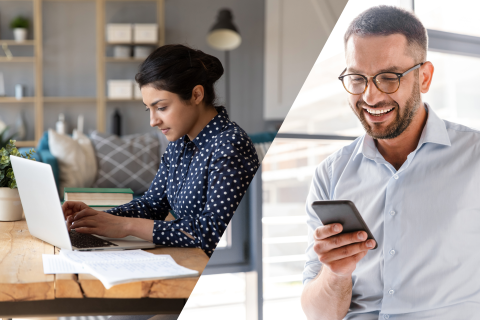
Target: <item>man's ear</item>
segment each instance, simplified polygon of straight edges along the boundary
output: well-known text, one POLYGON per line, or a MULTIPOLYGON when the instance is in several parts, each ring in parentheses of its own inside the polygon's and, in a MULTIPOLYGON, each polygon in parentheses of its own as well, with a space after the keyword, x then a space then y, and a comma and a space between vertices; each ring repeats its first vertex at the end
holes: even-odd
POLYGON ((434 71, 434 67, 432 63, 428 61, 421 66, 419 70, 420 80, 420 89, 421 93, 427 93, 429 90, 431 83, 434 71))
POLYGON ((198 104, 202 103, 204 96, 204 87, 201 85, 197 85, 193 88, 192 93, 192 95, 191 102, 198 105, 198 104))

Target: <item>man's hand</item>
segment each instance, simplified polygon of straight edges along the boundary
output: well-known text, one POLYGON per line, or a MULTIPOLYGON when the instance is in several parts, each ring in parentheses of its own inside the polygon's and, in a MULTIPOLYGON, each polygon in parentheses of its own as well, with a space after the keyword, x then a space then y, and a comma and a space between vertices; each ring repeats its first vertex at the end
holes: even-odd
POLYGON ((334 274, 339 277, 350 277, 356 267, 356 265, 367 253, 371 249, 375 248, 375 241, 371 239, 367 240, 367 232, 361 231, 343 234, 339 234, 343 228, 341 224, 336 223, 319 227, 315 230, 314 237, 314 250, 317 254, 320 262, 334 274))
POLYGON ((351 276, 356 267, 356 265, 367 253, 371 249, 375 248, 375 241, 371 239, 367 241, 367 233, 362 231, 340 234, 343 228, 341 224, 336 223, 316 228, 314 235, 314 250, 318 256, 319 260, 323 265, 321 271, 315 279, 306 284, 302 293, 302 308, 309 319, 343 319, 347 313, 351 303, 352 291, 352 280, 351 276))

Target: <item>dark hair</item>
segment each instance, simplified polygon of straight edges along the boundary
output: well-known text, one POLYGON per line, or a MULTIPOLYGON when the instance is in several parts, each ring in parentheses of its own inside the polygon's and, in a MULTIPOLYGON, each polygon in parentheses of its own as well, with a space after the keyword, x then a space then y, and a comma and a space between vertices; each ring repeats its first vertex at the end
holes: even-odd
POLYGON ((221 77, 224 72, 223 66, 218 58, 180 44, 174 45, 165 45, 158 48, 147 57, 145 61, 141 64, 139 71, 134 78, 140 87, 148 85, 160 90, 165 90, 179 95, 182 100, 187 100, 191 99, 193 88, 197 85, 202 85, 204 89, 204 98, 203 100, 206 105, 214 105, 216 98, 214 87, 215 82, 221 77))
POLYGON ((421 60, 416 62, 424 62, 426 58, 426 54, 428 45, 428 38, 426 30, 422 23, 413 13, 397 7, 392 6, 380 5, 366 10, 360 14, 352 21, 347 30, 344 37, 345 47, 351 35, 366 36, 378 35, 385 36, 396 34, 403 34, 406 38, 414 58, 421 60))

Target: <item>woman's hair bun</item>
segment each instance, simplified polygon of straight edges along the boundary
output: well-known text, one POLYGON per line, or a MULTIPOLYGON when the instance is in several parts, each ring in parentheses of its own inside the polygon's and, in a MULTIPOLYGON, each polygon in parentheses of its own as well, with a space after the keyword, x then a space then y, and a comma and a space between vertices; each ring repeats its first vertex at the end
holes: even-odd
POLYGON ((219 59, 218 58, 211 55, 206 54, 203 52, 199 50, 197 50, 198 58, 205 68, 207 73, 208 78, 214 83, 215 82, 224 74, 224 69, 219 59))
POLYGON ((165 90, 179 95, 183 100, 187 100, 191 99, 193 88, 197 85, 202 85, 204 88, 204 102, 208 105, 215 105, 216 96, 214 88, 214 83, 224 74, 224 69, 219 59, 200 50, 196 50, 179 44, 173 45, 165 45, 158 48, 148 56, 146 60, 141 64, 140 69, 135 78, 140 87, 149 85, 159 90, 165 90))

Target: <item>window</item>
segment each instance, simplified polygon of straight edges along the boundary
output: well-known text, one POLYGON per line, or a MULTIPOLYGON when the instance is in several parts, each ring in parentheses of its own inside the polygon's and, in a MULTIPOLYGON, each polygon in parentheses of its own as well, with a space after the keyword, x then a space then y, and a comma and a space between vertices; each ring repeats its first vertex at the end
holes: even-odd
POLYGON ((427 29, 443 31, 465 35, 480 36, 480 21, 478 18, 478 13, 480 10, 480 2, 469 0, 458 0, 454 1, 448 0, 414 0, 414 8, 415 12, 419 17, 424 25, 427 29))
MULTIPOLYGON (((270 301, 294 297, 298 298, 303 288, 301 281, 305 258, 304 254, 307 243, 307 233, 305 209, 305 201, 316 166, 334 151, 351 142, 347 140, 286 139, 285 139, 277 138, 269 149, 268 155, 262 164, 263 198, 263 266, 264 300, 270 301)), ((301 311, 299 304, 294 307, 301 311)), ((268 318, 275 318, 270 314, 268 318)))

